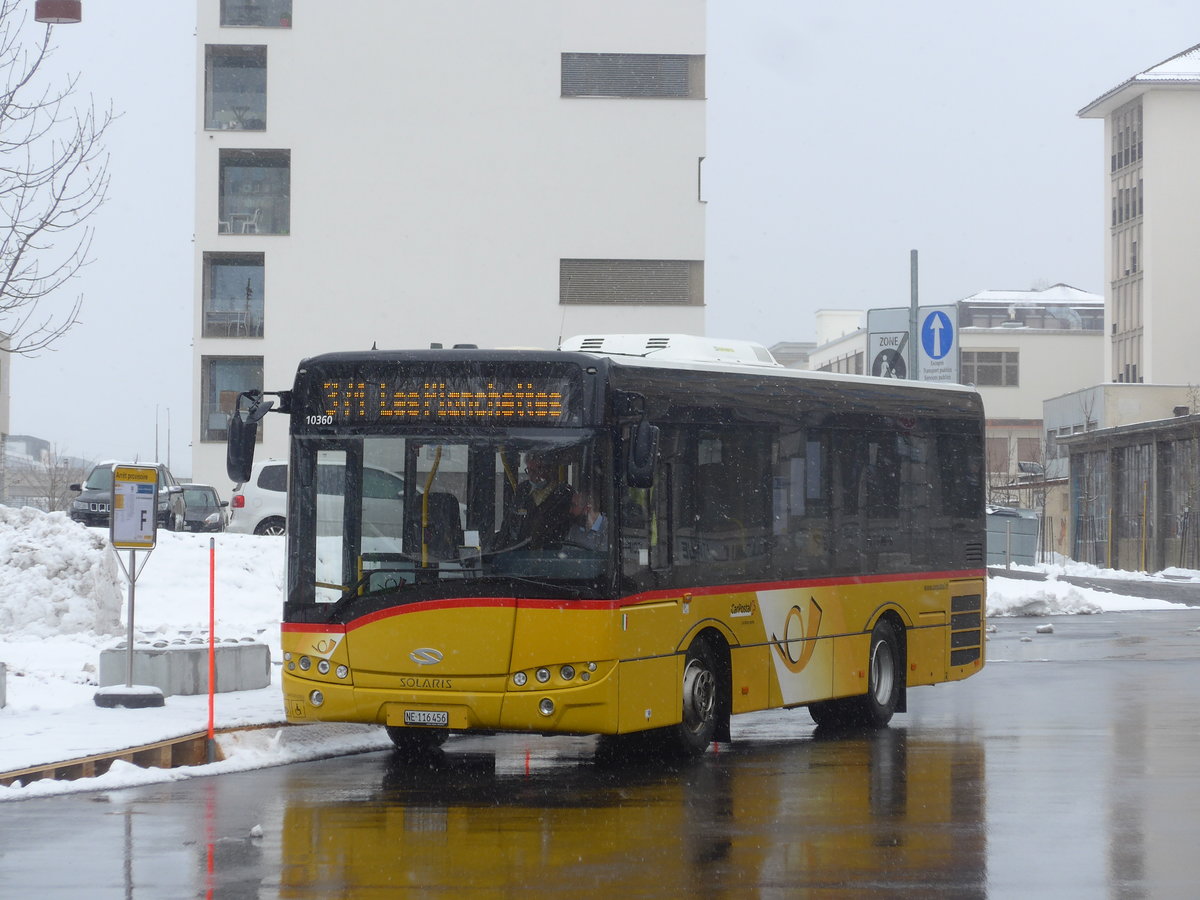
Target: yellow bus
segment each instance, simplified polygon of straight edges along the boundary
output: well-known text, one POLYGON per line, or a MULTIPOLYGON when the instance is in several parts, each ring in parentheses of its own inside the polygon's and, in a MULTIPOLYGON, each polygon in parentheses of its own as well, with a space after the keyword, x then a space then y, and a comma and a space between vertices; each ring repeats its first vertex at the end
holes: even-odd
POLYGON ((971 388, 785 369, 758 345, 681 336, 597 335, 571 339, 559 351, 451 349, 330 353, 302 361, 291 391, 242 394, 230 425, 229 476, 236 482, 248 478, 257 423, 271 406, 290 417, 286 593, 282 616, 283 686, 288 720, 378 723, 405 750, 435 746, 456 731, 632 735, 670 754, 695 755, 729 736, 731 715, 777 707, 807 707, 817 725, 854 724, 881 727, 907 706, 907 688, 969 677, 984 665, 985 557, 983 409, 971 388))

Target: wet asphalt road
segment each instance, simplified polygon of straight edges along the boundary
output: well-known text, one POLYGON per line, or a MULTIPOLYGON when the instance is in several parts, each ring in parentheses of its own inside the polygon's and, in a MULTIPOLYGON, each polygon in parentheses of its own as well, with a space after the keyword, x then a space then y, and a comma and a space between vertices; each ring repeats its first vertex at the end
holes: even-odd
POLYGON ((594 738, 455 738, 436 759, 413 763, 380 753, 129 790, 0 804, 0 895, 55 897, 711 897, 1193 897, 1196 893, 1200 810, 1200 610, 992 620, 988 667, 971 681, 910 691, 909 710, 878 734, 820 735, 802 709, 735 718, 734 742, 681 769, 633 762, 618 766, 597 764, 594 738))

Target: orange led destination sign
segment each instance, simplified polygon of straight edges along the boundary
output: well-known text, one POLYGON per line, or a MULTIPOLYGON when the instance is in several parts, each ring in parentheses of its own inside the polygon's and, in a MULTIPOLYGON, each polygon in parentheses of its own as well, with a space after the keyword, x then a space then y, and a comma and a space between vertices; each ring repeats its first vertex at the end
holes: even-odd
POLYGON ((322 406, 324 414, 333 423, 395 422, 433 420, 444 422, 534 422, 546 424, 566 424, 569 411, 569 379, 560 376, 515 378, 509 381, 485 377, 331 379, 322 381, 322 406))

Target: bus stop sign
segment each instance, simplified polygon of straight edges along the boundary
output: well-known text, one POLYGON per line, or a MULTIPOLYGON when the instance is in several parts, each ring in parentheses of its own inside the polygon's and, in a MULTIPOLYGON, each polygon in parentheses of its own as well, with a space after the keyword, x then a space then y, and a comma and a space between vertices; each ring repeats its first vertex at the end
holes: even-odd
POLYGON ((116 465, 113 471, 113 488, 110 518, 110 539, 114 549, 153 549, 156 542, 158 471, 156 467, 146 466, 116 465))

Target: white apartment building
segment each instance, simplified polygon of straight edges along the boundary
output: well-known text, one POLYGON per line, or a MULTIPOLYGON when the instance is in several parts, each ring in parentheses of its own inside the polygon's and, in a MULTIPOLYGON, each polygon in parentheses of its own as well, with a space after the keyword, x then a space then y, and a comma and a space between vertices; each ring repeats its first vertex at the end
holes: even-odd
MULTIPOLYGON (((1094 384, 1100 372, 1103 339, 1103 297, 1065 284, 1057 284, 1040 290, 1020 291, 984 290, 956 302, 960 358, 960 380, 979 389, 987 416, 987 458, 994 499, 1005 500, 1003 486, 1022 480, 1022 463, 1043 464, 1045 453, 1042 413, 1044 399, 1094 384)), ((867 337, 864 312, 824 310, 818 313, 819 346, 809 354, 809 368, 860 375, 866 372, 867 337), (850 331, 856 315, 858 327, 850 331)))
MULTIPOLYGON (((229 489, 224 469, 226 422, 237 392, 251 388, 288 389, 301 358, 333 350, 428 347, 431 343, 555 347, 561 338, 587 331, 704 333, 704 212, 700 178, 705 146, 705 0, 458 0, 449 4, 416 0, 197 0, 197 131, 193 466, 195 479, 229 489)), ((260 457, 286 454, 286 419, 268 415, 260 457)))
POLYGON ((1105 120, 1105 191, 1109 199, 1106 248, 1108 381, 1186 384, 1200 381, 1195 349, 1200 343, 1200 315, 1196 314, 1200 291, 1200 216, 1200 184, 1194 152, 1200 141, 1200 48, 1198 44, 1128 79, 1078 111, 1079 117, 1105 120))

